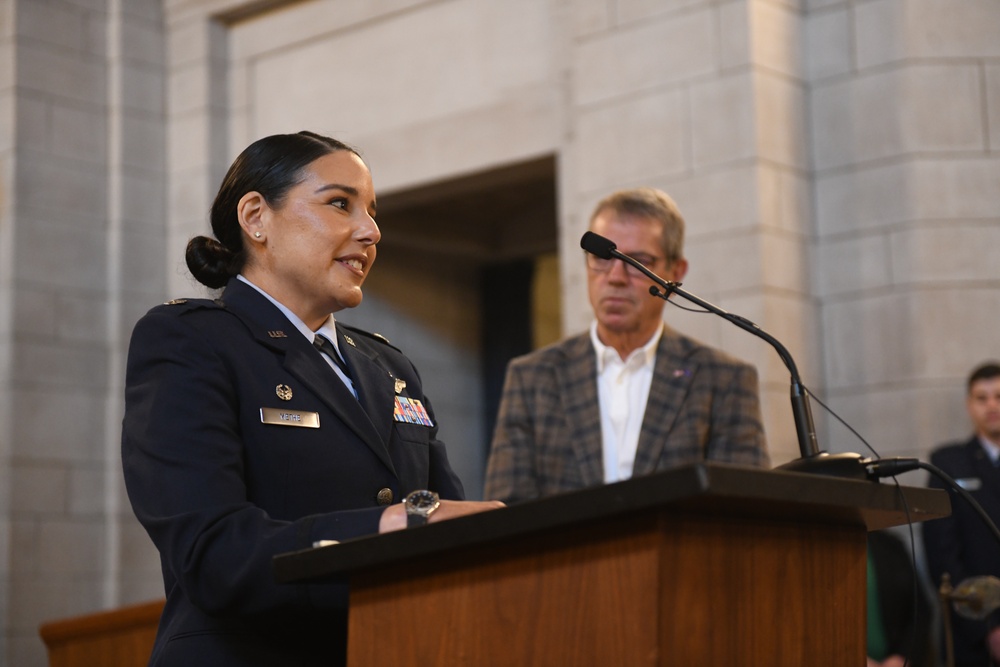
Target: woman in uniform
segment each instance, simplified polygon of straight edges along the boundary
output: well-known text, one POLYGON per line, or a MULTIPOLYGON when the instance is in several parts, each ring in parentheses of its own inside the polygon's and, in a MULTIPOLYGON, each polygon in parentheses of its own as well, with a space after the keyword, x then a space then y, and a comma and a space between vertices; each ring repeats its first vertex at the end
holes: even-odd
POLYGON ((135 325, 128 356, 122 452, 126 486, 134 511, 159 550, 167 599, 150 664, 157 666, 337 665, 345 662, 347 591, 346 584, 276 584, 270 559, 277 554, 305 549, 322 540, 340 540, 407 527, 408 515, 402 500, 417 491, 409 523, 432 522, 498 507, 500 502, 464 502, 462 485, 449 464, 432 409, 412 362, 383 338, 336 322, 333 314, 362 302, 362 285, 375 260, 380 233, 375 221, 376 199, 369 169, 357 152, 339 141, 308 132, 267 137, 250 145, 230 167, 210 212, 214 238, 199 236, 189 242, 185 259, 195 278, 209 288, 225 288, 218 299, 179 299, 153 309, 135 325), (405 418, 413 410, 421 419, 405 418))

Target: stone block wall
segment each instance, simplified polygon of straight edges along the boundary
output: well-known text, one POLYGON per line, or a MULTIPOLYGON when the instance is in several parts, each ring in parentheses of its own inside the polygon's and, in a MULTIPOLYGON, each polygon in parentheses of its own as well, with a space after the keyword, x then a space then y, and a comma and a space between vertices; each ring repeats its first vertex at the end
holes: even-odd
MULTIPOLYGON (((986 0, 954 3, 943 0, 874 0, 866 2, 826 2, 807 14, 808 34, 816 39, 809 50, 811 127, 816 221, 815 292, 821 303, 827 395, 843 417, 865 434, 883 455, 923 455, 942 440, 964 438, 969 431, 963 408, 964 378, 979 361, 1000 357, 1000 347, 993 336, 1000 270, 988 257, 1000 235, 1000 158, 996 120, 1000 99, 995 79, 1000 56, 1000 4, 986 0)), ((831 431, 829 440, 849 443, 846 432, 831 431)))

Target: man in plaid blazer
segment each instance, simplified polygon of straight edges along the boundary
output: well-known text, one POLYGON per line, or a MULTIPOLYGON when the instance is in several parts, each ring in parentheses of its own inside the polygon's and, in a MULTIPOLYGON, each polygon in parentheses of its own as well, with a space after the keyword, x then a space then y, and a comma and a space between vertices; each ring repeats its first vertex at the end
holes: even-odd
MULTIPOLYGON (((596 318, 589 331, 516 359, 509 363, 487 469, 485 497, 513 503, 647 474, 675 466, 707 460, 766 466, 769 462, 761 420, 755 368, 674 331, 662 322, 663 300, 649 294, 650 280, 619 260, 605 260, 587 254, 588 293, 596 318)), ((617 247, 668 280, 680 282, 688 269, 683 254, 683 219, 669 195, 650 187, 616 192, 598 203, 589 228, 616 243, 617 247)))

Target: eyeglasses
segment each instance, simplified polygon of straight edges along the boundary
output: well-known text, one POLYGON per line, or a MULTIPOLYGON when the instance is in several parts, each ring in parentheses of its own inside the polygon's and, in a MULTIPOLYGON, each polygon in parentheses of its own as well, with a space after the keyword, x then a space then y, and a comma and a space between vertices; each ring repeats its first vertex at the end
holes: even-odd
MULTIPOLYGON (((605 273, 610 272, 615 261, 623 261, 616 258, 608 259, 604 259, 588 253, 586 255, 586 261, 588 269, 596 273, 605 273)), ((640 263, 648 267, 653 266, 664 258, 654 256, 641 252, 639 253, 626 253, 640 263)), ((638 269, 628 263, 622 262, 629 277, 638 277, 643 275, 638 269)))

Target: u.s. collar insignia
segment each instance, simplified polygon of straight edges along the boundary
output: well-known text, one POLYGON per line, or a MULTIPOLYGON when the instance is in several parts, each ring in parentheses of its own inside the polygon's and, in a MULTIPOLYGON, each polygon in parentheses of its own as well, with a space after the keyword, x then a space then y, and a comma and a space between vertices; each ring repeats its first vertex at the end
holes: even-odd
POLYGON ((347 335, 344 335, 344 340, 350 345, 356 347, 355 343, 351 337, 347 335))
POLYGON ((287 385, 283 384, 276 385, 276 394, 279 399, 286 401, 291 400, 293 393, 291 388, 287 385))
POLYGON ((278 330, 268 330, 268 336, 272 338, 288 338, 284 331, 278 330))
POLYGON ((406 381, 398 378, 394 378, 394 390, 396 394, 399 394, 405 389, 406 385, 406 381))

